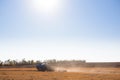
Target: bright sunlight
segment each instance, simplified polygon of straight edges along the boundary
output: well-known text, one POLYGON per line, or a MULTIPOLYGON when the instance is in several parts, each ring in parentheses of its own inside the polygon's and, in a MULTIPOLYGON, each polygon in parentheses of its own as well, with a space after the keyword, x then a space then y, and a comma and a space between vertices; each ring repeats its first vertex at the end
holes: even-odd
POLYGON ((31 1, 33 9, 38 12, 46 14, 50 14, 54 15, 57 11, 59 6, 60 6, 60 0, 32 0, 32 3, 31 1))

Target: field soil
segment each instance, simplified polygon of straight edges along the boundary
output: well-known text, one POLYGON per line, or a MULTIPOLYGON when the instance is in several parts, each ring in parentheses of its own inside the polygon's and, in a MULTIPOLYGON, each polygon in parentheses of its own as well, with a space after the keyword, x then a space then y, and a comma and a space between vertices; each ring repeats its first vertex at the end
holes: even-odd
POLYGON ((35 69, 37 68, 0 68, 0 80, 120 80, 120 68, 56 68, 56 71, 54 72, 40 72, 35 69), (67 71, 64 71, 65 70, 67 71))

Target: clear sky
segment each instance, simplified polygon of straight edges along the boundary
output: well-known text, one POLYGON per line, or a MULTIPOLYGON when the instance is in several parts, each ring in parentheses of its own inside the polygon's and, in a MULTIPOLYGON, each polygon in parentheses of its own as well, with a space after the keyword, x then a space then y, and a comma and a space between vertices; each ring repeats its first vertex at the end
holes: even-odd
POLYGON ((38 60, 53 59, 80 59, 92 62, 101 61, 99 62, 106 61, 120 61, 120 1, 118 0, 0 0, 0 60, 15 59, 21 60, 22 58, 38 60))

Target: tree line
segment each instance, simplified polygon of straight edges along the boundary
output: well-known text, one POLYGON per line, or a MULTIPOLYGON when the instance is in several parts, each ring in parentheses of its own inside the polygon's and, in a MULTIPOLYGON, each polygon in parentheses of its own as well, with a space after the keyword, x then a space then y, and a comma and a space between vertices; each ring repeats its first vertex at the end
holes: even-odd
POLYGON ((26 60, 25 58, 19 61, 17 60, 12 60, 10 59, 3 61, 0 60, 0 66, 18 66, 31 65, 35 65, 40 63, 44 63, 48 64, 52 66, 59 66, 63 65, 68 66, 73 65, 77 65, 82 64, 87 62, 84 60, 58 60, 54 59, 41 61, 39 60, 36 61, 32 60, 26 60))

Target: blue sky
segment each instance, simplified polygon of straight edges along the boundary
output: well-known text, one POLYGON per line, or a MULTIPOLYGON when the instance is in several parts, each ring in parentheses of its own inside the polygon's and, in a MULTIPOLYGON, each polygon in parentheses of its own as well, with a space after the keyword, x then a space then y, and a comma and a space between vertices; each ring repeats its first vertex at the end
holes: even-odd
POLYGON ((40 2, 44 0, 40 0, 39 4, 33 4, 33 0, 0 0, 0 60, 13 59, 17 59, 19 60, 24 58, 29 59, 39 60, 52 59, 84 59, 90 62, 97 61, 120 61, 120 4, 119 6, 120 2, 119 0, 56 0, 58 2, 54 0, 50 0, 51 2, 40 2))

